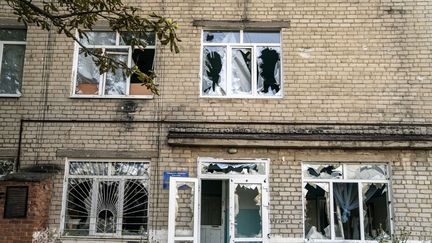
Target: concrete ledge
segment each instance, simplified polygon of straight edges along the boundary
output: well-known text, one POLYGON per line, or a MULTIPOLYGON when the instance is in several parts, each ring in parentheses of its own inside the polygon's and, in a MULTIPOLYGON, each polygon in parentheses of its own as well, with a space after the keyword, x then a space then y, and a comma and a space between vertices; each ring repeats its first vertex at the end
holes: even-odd
POLYGON ((121 159, 148 159, 152 158, 157 157, 158 154, 156 150, 140 150, 128 151, 106 150, 97 150, 75 149, 59 149, 56 153, 58 157, 82 158, 98 158, 121 159))
POLYGON ((312 149, 316 148, 323 149, 406 149, 427 150, 432 149, 432 141, 315 141, 293 140, 258 140, 236 139, 223 139, 189 138, 168 138, 168 144, 172 146, 194 146, 217 147, 232 147, 275 148, 302 149, 312 149))
POLYGON ((253 21, 243 20, 245 21, 237 20, 193 20, 193 26, 200 27, 216 28, 231 29, 273 29, 290 28, 290 20, 284 21, 253 21))

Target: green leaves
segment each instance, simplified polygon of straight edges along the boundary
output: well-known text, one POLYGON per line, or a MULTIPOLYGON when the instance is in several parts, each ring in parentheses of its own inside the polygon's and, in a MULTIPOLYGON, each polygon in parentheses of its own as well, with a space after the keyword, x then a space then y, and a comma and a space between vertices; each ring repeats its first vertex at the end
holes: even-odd
POLYGON ((26 24, 34 24, 44 30, 53 30, 60 34, 64 34, 78 43, 86 55, 92 55, 101 73, 120 68, 130 69, 127 72, 129 75, 135 73, 147 88, 149 88, 153 93, 158 94, 157 85, 155 81, 156 75, 147 75, 141 72, 135 67, 128 67, 127 64, 118 62, 100 52, 95 49, 90 50, 79 41, 86 37, 85 30, 92 30, 98 21, 103 21, 108 22, 110 29, 114 31, 124 31, 132 33, 130 45, 134 47, 144 48, 147 44, 141 37, 142 33, 154 32, 162 45, 169 45, 171 51, 177 53, 180 51, 177 43, 181 41, 178 37, 176 31, 178 27, 177 23, 171 19, 152 13, 147 18, 139 15, 142 11, 136 7, 124 5, 121 0, 68 0, 46 1, 37 4, 29 0, 6 0, 7 4, 13 9, 14 13, 18 16, 18 20, 26 24))

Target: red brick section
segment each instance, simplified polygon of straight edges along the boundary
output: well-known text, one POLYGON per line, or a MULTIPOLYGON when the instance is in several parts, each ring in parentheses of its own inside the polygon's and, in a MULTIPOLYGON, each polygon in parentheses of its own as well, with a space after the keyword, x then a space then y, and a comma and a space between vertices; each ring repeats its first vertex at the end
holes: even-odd
POLYGON ((5 193, 0 199, 0 243, 32 243, 32 235, 34 231, 40 230, 48 226, 48 217, 50 201, 52 189, 52 183, 50 179, 39 182, 4 181, 0 181, 0 193, 5 193), (27 216, 26 218, 12 219, 4 219, 4 210, 6 191, 6 186, 28 186, 29 188, 27 216))

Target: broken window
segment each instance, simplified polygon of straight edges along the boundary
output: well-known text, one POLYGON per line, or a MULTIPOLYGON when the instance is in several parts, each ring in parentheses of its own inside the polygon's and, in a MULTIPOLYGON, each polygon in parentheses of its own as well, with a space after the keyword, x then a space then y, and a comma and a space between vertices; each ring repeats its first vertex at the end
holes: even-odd
POLYGON ((316 239, 325 240, 374 240, 387 239, 391 236, 390 211, 390 198, 388 192, 389 182, 387 165, 377 164, 338 164, 303 164, 303 191, 305 216, 304 220, 305 230, 304 234, 307 240, 312 240, 316 239))
MULTIPOLYGON (((114 71, 111 70, 101 74, 94 58, 83 53, 82 48, 77 45, 76 50, 76 64, 74 80, 74 96, 95 97, 95 96, 108 97, 115 97, 151 95, 151 93, 142 83, 135 74, 129 77, 124 69, 118 68, 114 71)), ((87 32, 87 37, 84 36, 81 40, 86 47, 97 51, 119 62, 123 62, 131 66, 135 66, 141 71, 148 75, 152 73, 153 69, 155 53, 155 37, 153 33, 142 33, 137 37, 148 45, 144 49, 135 47, 139 43, 132 43, 132 38, 135 34, 124 32, 87 32)))
POLYGON ((255 175, 253 174, 266 175, 265 166, 266 166, 265 162, 245 163, 225 162, 227 163, 221 162, 201 162, 201 173, 204 174, 248 174, 255 175))
POLYGON ((24 62, 26 42, 26 30, 22 29, 0 29, 0 96, 21 96, 21 89, 23 73, 24 62))
POLYGON ((141 236, 147 234, 148 204, 148 187, 149 179, 148 168, 148 163, 143 162, 70 161, 66 175, 67 185, 67 190, 65 196, 65 207, 63 220, 62 224, 63 228, 63 234, 67 236, 88 236, 107 235, 117 237, 129 235, 141 236))
POLYGON ((234 199, 235 225, 235 238, 257 238, 262 237, 261 197, 262 193, 262 189, 260 184, 237 184, 235 190, 234 199))
POLYGON ((202 75, 201 92, 202 96, 219 97, 277 97, 282 95, 280 32, 234 31, 204 31, 202 43, 202 75))
POLYGON ((8 174, 12 172, 13 172, 15 163, 14 159, 10 158, 0 158, 0 177, 8 174))

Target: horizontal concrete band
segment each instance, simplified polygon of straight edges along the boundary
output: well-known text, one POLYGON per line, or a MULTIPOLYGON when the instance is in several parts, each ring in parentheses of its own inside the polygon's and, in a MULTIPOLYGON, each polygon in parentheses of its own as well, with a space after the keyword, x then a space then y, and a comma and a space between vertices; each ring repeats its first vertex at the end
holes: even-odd
POLYGON ((56 153, 58 157, 81 158, 101 158, 120 159, 118 158, 127 159, 148 159, 152 158, 157 157, 158 154, 156 150, 140 150, 128 151, 106 150, 97 150, 75 149, 59 149, 56 153))
POLYGON ((258 140, 236 139, 228 139, 192 138, 168 138, 168 144, 172 146, 197 146, 220 147, 240 147, 263 148, 277 148, 300 149, 412 149, 423 150, 432 149, 432 141, 316 141, 294 140, 258 140))

